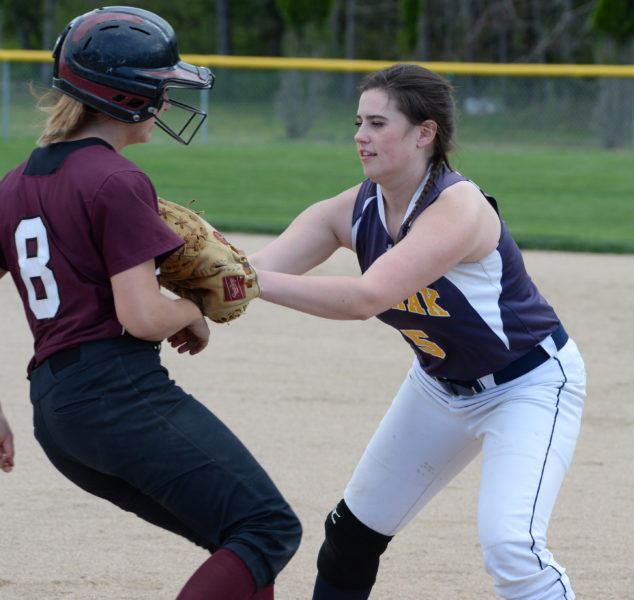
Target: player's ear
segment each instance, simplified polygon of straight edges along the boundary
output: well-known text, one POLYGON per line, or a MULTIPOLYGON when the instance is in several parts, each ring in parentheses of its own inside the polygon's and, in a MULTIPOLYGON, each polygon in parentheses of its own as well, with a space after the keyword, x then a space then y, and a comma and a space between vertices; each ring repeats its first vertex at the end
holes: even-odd
POLYGON ((422 122, 418 127, 417 146, 422 147, 426 146, 430 144, 434 141, 437 131, 437 123, 434 121, 429 119, 422 122))

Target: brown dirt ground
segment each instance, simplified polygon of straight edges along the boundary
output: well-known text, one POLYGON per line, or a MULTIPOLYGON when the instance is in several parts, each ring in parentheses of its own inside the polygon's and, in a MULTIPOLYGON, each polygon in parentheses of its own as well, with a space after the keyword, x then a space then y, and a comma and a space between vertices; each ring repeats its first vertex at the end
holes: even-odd
MULTIPOLYGON (((281 600, 309 600, 325 515, 339 499, 354 466, 411 363, 411 352, 395 332, 377 321, 334 323, 257 301, 252 302, 244 316, 228 325, 213 325, 211 345, 198 357, 177 355, 170 347, 163 348, 162 359, 176 380, 218 414, 237 433, 267 469, 304 523, 304 539, 296 556, 278 578, 275 596, 281 600)), ((3 319, 0 361, 5 367, 0 393, 0 401, 13 426, 17 446, 16 467, 11 474, 0 474, 0 598, 4 600, 74 599, 173 600, 188 576, 206 556, 202 550, 75 488, 52 468, 33 438, 25 366, 30 357, 32 341, 14 287, 7 276, 0 284, 0 303, 3 319)), ((633 350, 634 256, 525 252, 525 259, 534 280, 556 309, 584 355, 588 374, 588 396, 575 458, 556 505, 549 533, 549 546, 569 574, 580 600, 619 600, 632 597, 634 525, 631 517, 634 495, 632 459, 634 404, 629 394, 634 387, 633 350)), ((479 468, 477 460, 464 471, 393 541, 383 560, 373 598, 388 600, 478 600, 496 597, 482 564, 475 521, 479 468)), ((316 271, 324 273, 357 273, 353 254, 342 251, 316 271)), ((235 234, 228 239, 251 253, 270 238, 235 234)))

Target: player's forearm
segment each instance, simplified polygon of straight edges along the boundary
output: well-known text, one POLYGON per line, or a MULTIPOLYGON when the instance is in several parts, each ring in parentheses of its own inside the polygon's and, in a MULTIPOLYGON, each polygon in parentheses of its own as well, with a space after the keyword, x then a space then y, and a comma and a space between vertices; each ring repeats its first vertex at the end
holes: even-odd
POLYGON ((249 255, 250 262, 258 269, 285 273, 300 274, 305 273, 328 259, 342 244, 335 234, 326 217, 325 212, 326 204, 322 202, 311 206, 299 215, 282 234, 260 250, 249 255))
POLYGON ((248 260, 258 271, 263 270, 300 275, 310 270, 323 262, 334 252, 335 248, 331 249, 324 245, 315 244, 308 247, 305 241, 294 241, 293 237, 278 238, 265 247, 248 256, 248 260))
POLYGON ((377 314, 377 300, 365 288, 361 278, 342 276, 302 276, 266 271, 258 271, 261 288, 261 298, 267 301, 316 316, 338 320, 365 320, 377 314))
POLYGON ((119 317, 122 324, 131 335, 149 341, 160 341, 185 328, 193 326, 203 318, 201 311, 192 301, 184 299, 172 299, 160 293, 149 298, 142 309, 128 312, 123 321, 119 317))

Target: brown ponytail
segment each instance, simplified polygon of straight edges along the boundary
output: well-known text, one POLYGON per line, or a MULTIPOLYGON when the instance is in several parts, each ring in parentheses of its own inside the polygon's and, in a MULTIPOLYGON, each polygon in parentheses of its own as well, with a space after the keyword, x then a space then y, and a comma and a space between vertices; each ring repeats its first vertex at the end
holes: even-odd
POLYGON ((396 242, 397 243, 405 237, 411 227, 411 224, 420 206, 427 194, 430 190, 438 173, 443 165, 443 161, 439 160, 436 160, 433 165, 429 174, 427 181, 424 186, 407 218, 401 229, 401 232, 396 242))

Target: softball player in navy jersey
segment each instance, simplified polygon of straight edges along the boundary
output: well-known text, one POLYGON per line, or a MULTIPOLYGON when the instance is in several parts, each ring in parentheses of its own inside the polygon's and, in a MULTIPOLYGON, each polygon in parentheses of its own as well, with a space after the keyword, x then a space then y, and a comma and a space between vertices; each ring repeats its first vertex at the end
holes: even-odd
POLYGON ((500 597, 529 600, 574 599, 566 570, 555 561, 546 544, 546 531, 555 500, 572 457, 580 425, 585 388, 585 373, 582 358, 554 311, 538 291, 525 269, 520 251, 498 213, 496 201, 450 167, 448 159, 454 128, 452 88, 440 76, 415 65, 396 65, 368 76, 361 89, 355 140, 367 180, 302 212, 279 238, 250 258, 258 270, 264 300, 330 319, 366 319, 374 315, 398 330, 415 353, 412 367, 362 457, 336 508, 325 519, 325 539, 318 556, 313 600, 358 600, 368 598, 378 572, 379 559, 391 539, 481 451, 482 467, 477 524, 485 563, 500 597), (302 276, 341 246, 356 251, 362 276, 302 276))
MULTIPOLYGON (((165 111, 176 106, 192 113, 194 129, 206 115, 187 105, 167 99, 166 90, 172 86, 196 90, 212 87, 213 75, 205 68, 192 66, 179 60, 174 32, 167 22, 152 13, 129 7, 110 7, 86 13, 70 23, 56 44, 53 86, 63 93, 52 110, 37 150, 0 182, 0 276, 10 272, 20 294, 34 339, 34 354, 28 368, 36 438, 55 467, 78 486, 154 524, 185 537, 214 553, 193 574, 178 594, 178 600, 218 600, 273 599, 273 580, 296 551, 302 534, 299 521, 258 462, 216 416, 171 380, 159 357, 160 341, 166 339, 181 352, 198 353, 208 345, 208 325, 195 303, 161 294, 156 273, 162 259, 183 243, 158 216, 156 191, 145 173, 119 153, 127 145, 149 141, 155 123, 184 144, 194 135, 173 131, 161 117, 165 111)), ((11 430, 0 412, 0 466, 9 471, 13 462, 11 430)))

